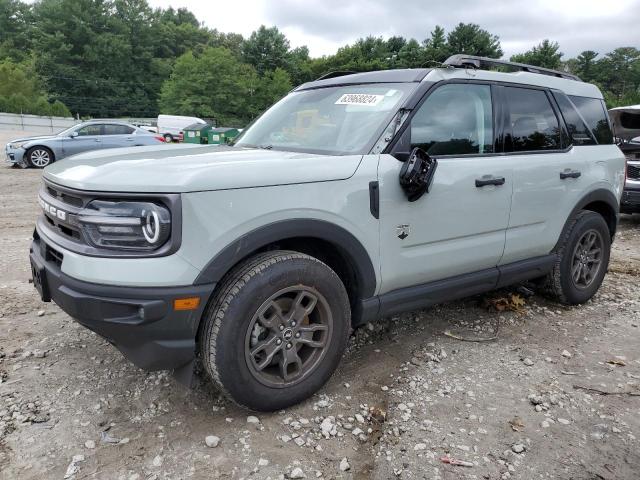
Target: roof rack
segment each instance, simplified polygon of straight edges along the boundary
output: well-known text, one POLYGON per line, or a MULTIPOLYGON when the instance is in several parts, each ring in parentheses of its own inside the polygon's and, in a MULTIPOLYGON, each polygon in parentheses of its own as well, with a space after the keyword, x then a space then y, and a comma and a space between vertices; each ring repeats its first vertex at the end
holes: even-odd
POLYGON ((462 68, 473 68, 478 69, 489 66, 505 66, 518 71, 522 71, 568 79, 578 81, 582 81, 579 77, 569 73, 536 66, 503 60, 477 56, 469 55, 457 54, 449 57, 444 63, 445 65, 462 68))
POLYGON ((324 80, 337 77, 354 74, 359 72, 352 71, 348 71, 344 70, 346 71, 335 71, 329 72, 321 76, 314 81, 324 80))

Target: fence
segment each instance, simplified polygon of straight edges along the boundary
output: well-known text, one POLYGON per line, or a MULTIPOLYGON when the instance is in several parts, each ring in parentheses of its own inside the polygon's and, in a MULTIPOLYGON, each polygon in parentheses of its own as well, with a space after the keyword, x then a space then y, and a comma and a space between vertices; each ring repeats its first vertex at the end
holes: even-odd
POLYGON ((0 113, 0 130, 19 130, 37 133, 55 133, 81 122, 70 117, 51 117, 22 114, 0 113))

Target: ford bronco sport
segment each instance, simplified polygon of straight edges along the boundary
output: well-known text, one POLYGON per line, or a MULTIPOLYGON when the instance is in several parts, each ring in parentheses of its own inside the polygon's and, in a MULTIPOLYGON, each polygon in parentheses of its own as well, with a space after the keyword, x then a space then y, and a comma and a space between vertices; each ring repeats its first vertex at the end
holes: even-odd
POLYGON ((45 168, 39 199, 43 212, 37 221, 30 257, 34 284, 44 301, 54 301, 75 320, 112 342, 127 358, 143 369, 172 369, 179 380, 189 383, 197 358, 218 387, 239 404, 255 410, 278 410, 307 398, 328 380, 341 358, 351 329, 374 319, 532 279, 537 280, 563 304, 583 304, 596 293, 607 270, 624 181, 624 156, 615 144, 600 90, 565 73, 476 57, 454 56, 442 68, 395 70, 331 76, 299 86, 260 117, 230 146, 176 145, 84 153, 45 168))

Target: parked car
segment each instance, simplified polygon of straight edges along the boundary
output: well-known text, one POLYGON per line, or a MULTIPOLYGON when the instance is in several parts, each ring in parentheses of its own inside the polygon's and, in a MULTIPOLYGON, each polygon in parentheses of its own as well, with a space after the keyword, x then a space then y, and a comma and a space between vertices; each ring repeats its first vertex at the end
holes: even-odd
POLYGON ((608 110, 613 124, 618 145, 625 155, 627 161, 625 186, 621 202, 621 212, 630 214, 635 213, 640 213, 640 105, 621 107, 608 110))
POLYGON ((105 120, 93 120, 73 126, 54 135, 21 138, 10 141, 6 146, 6 159, 11 165, 43 168, 58 160, 83 152, 111 148, 154 145, 163 142, 163 138, 124 122, 105 120))
POLYGON ((179 380, 189 384, 197 357, 216 386, 239 404, 255 410, 279 410, 308 398, 326 382, 340 361, 351 329, 375 319, 533 279, 562 303, 573 305, 589 301, 600 287, 607 270, 624 180, 625 157, 614 143, 602 95, 598 88, 562 72, 474 57, 453 56, 445 68, 392 70, 328 77, 299 86, 260 117, 230 146, 183 145, 168 149, 143 148, 128 155, 87 153, 47 168, 39 197, 43 212, 37 221, 30 257, 34 285, 45 301, 53 300, 80 323, 106 338, 143 369, 172 369, 179 380), (495 63, 513 73, 487 70, 495 63))
POLYGON ((164 137, 165 142, 170 143, 176 141, 183 141, 183 129, 194 124, 207 124, 204 120, 196 117, 169 115, 160 114, 158 117, 157 123, 158 133, 164 137))

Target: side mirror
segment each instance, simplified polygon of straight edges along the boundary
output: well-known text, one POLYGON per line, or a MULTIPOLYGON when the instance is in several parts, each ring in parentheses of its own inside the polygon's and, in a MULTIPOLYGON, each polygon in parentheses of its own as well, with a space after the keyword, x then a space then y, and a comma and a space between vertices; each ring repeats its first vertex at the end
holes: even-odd
POLYGON ((69 136, 70 138, 74 138, 80 135, 79 134, 77 131, 72 131, 74 132, 71 132, 69 136))
POLYGON ((414 148, 409 156, 408 160, 404 162, 400 172, 399 179, 400 184, 410 202, 416 201, 429 191, 437 166, 437 160, 432 158, 423 150, 419 148, 414 148))

